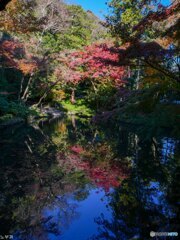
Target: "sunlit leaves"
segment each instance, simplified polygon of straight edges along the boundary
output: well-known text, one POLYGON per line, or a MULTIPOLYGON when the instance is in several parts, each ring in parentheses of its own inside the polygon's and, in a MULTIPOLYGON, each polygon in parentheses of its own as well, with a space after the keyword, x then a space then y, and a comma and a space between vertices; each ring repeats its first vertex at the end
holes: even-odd
MULTIPOLYGON (((87 79, 94 80, 102 82, 112 81, 115 85, 119 86, 124 84, 124 80, 126 72, 124 67, 119 66, 118 61, 119 63, 119 56, 116 49, 111 46, 112 45, 104 44, 96 45, 98 44, 94 44, 87 47, 82 51, 73 52, 73 53, 60 59, 61 63, 65 65, 67 69, 66 73, 67 73, 65 77, 67 82, 71 82, 75 84, 79 83, 79 82, 87 79)), ((61 70, 57 70, 57 72, 61 70)))

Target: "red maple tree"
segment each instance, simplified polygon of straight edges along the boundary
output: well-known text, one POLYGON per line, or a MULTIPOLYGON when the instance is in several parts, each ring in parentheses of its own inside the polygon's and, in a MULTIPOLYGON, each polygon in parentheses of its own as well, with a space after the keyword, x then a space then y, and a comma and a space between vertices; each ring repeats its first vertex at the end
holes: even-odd
MULTIPOLYGON (((84 80, 88 79, 101 82, 111 81, 115 86, 121 86, 126 83, 125 79, 126 75, 126 68, 119 65, 119 55, 117 49, 113 48, 111 44, 103 43, 105 44, 94 44, 90 46, 85 47, 82 51, 77 51, 69 54, 60 59, 61 64, 63 63, 66 68, 65 72, 64 77, 66 81, 75 85, 84 80)), ((62 68, 58 68, 56 71, 56 75, 62 76, 62 68)))

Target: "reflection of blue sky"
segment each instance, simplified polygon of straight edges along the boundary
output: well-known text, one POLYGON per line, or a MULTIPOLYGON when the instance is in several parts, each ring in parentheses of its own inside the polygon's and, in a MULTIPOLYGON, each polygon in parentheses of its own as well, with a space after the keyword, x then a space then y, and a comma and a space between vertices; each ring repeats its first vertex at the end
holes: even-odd
POLYGON ((48 239, 55 240, 70 240, 74 239, 81 240, 85 240, 97 232, 97 225, 94 221, 94 219, 103 213, 106 219, 111 219, 111 213, 107 206, 108 202, 108 198, 105 193, 102 189, 92 189, 89 193, 88 197, 82 201, 75 200, 71 195, 63 197, 66 198, 66 202, 67 206, 69 206, 66 212, 63 212, 64 203, 60 203, 59 201, 64 201, 62 197, 59 197, 51 206, 47 207, 43 210, 43 216, 47 218, 52 217, 50 221, 46 224, 45 228, 48 229, 48 224, 56 223, 59 229, 62 234, 56 236, 56 235, 49 233, 48 235, 48 239))
POLYGON ((176 141, 170 138, 166 138, 162 139, 162 145, 161 156, 162 154, 161 162, 163 163, 167 163, 170 158, 173 157, 175 149, 175 147, 178 143, 178 141, 176 141))
POLYGON ((166 189, 163 189, 159 182, 150 182, 149 186, 147 187, 145 191, 149 190, 147 194, 148 196, 146 200, 146 207, 150 209, 155 209, 159 212, 167 217, 174 217, 174 214, 171 208, 166 199, 166 189))

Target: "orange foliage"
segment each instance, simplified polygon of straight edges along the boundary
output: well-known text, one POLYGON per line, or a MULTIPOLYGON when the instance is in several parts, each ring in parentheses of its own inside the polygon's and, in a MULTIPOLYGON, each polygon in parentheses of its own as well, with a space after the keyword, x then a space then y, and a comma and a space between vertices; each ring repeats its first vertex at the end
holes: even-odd
POLYGON ((20 60, 18 63, 18 67, 22 72, 25 76, 26 75, 34 72, 37 70, 37 64, 34 62, 29 62, 24 60, 20 60))
POLYGON ((174 40, 172 40, 174 39, 170 37, 166 37, 164 38, 157 38, 156 41, 159 45, 165 48, 167 48, 171 45, 169 44, 172 44, 174 40))
POLYGON ((22 44, 16 41, 12 40, 7 40, 0 42, 0 57, 2 58, 2 62, 4 66, 10 68, 14 68, 21 71, 24 75, 32 73, 36 71, 38 67, 38 66, 37 62, 30 60, 32 59, 27 60, 26 58, 26 54, 25 52, 22 44))

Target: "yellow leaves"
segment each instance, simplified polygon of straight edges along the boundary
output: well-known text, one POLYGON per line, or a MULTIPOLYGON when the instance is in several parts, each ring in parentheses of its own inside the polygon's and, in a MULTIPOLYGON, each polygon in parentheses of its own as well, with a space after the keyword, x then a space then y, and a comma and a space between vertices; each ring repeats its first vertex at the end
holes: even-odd
POLYGON ((60 101, 66 98, 65 92, 63 90, 59 90, 53 89, 52 91, 53 95, 53 99, 57 100, 61 100, 60 101))
POLYGON ((8 10, 9 9, 16 9, 16 6, 18 2, 18 0, 10 0, 12 1, 8 4, 6 9, 8 10))
POLYGON ((61 122, 60 122, 57 124, 56 131, 57 132, 61 134, 65 134, 67 132, 67 128, 65 123, 61 122))

